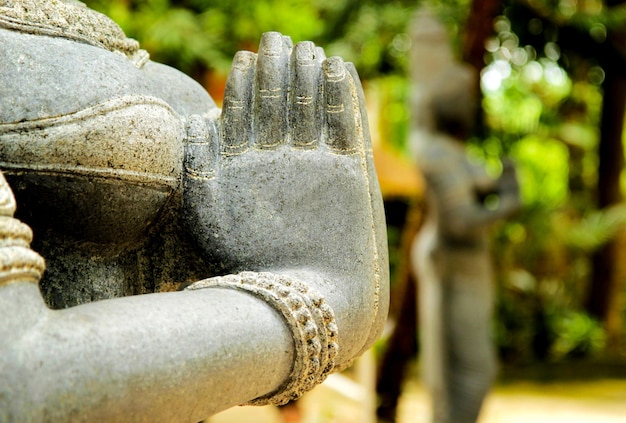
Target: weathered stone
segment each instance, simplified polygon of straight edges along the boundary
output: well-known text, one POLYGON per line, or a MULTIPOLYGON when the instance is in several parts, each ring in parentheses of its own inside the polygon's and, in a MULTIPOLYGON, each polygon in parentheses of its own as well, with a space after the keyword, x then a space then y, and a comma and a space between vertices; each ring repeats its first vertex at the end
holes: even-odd
MULTIPOLYGON (((12 334, 0 347, 0 377, 11 382, 0 387, 0 420, 17 421, 197 421, 225 408, 245 402, 278 403, 295 398, 321 381, 329 371, 344 367, 371 345, 381 332, 388 304, 386 239, 382 203, 374 169, 362 89, 353 67, 338 58, 327 59, 311 42, 296 44, 278 33, 265 34, 258 54, 238 52, 227 83, 223 113, 200 86, 176 70, 154 63, 107 18, 75 2, 44 1, 39 14, 30 2, 4 1, 0 7, 0 164, 18 200, 16 216, 34 229, 33 248, 46 258, 47 268, 40 285, 47 309, 30 275, 17 274, 0 283, 0 334, 12 334), (203 289, 172 292, 204 278, 203 289)), ((0 220, 0 234, 13 233, 0 220)))

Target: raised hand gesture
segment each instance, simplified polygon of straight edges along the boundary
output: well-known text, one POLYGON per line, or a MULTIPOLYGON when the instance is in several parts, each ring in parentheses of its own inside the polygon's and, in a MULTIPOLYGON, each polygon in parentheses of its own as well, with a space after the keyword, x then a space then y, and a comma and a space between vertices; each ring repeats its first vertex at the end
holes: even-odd
POLYGON ((292 46, 291 40, 278 33, 266 33, 262 39, 258 54, 244 51, 237 53, 227 82, 223 110, 220 116, 193 116, 188 123, 184 184, 184 218, 203 255, 214 263, 222 276, 244 271, 267 272, 292 276, 303 281, 321 294, 335 311, 341 344, 337 363, 344 364, 368 347, 378 335, 386 315, 388 278, 386 240, 382 203, 373 165, 368 127, 361 87, 353 67, 336 57, 325 58, 323 51, 308 41, 292 46))

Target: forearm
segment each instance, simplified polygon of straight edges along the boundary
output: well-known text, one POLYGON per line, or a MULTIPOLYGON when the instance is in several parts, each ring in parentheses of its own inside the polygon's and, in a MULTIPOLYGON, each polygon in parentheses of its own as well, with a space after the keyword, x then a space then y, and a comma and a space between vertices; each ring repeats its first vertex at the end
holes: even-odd
POLYGON ((369 275, 350 275, 339 272, 326 273, 322 270, 292 269, 282 269, 265 272, 246 272, 203 280, 192 285, 187 289, 204 289, 225 288, 247 292, 264 300, 282 315, 293 336, 295 355, 292 371, 280 389, 257 399, 253 403, 258 405, 271 404, 280 404, 298 397, 323 381, 332 372, 346 367, 373 343, 368 339, 378 337, 382 327, 379 316, 387 313, 387 289, 379 289, 377 275, 373 272, 369 275), (380 291, 384 292, 382 299, 380 291))
POLYGON ((445 205, 439 202, 438 207, 440 211, 439 216, 439 220, 444 232, 454 237, 464 237, 471 236, 488 228, 499 220, 504 219, 510 216, 519 209, 519 200, 510 196, 501 196, 498 200, 497 206, 492 209, 481 203, 466 198, 462 201, 451 201, 451 196, 446 197, 441 197, 446 199, 445 205))
POLYGON ((289 375, 294 355, 292 336, 282 317, 265 302, 244 293, 226 289, 212 289, 199 292, 183 292, 146 295, 98 302, 61 311, 50 311, 7 352, 2 354, 2 372, 14 382, 3 389, 0 417, 23 421, 40 421, 45 418, 51 421, 170 421, 193 422, 235 405, 244 403, 278 388, 289 375))

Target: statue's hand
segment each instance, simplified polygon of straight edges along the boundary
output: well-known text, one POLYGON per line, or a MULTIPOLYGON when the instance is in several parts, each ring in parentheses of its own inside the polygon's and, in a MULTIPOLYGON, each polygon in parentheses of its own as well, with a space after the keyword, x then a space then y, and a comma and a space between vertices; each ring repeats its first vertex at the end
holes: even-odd
POLYGON ((500 203, 499 210, 504 217, 508 217, 518 211, 521 205, 520 189, 515 166, 511 160, 505 159, 503 162, 503 168, 502 173, 498 181, 498 194, 500 198, 500 203))
POLYGON ((387 259, 385 229, 381 198, 371 158, 371 148, 361 87, 353 67, 336 57, 326 59, 322 51, 307 41, 293 47, 289 39, 277 33, 267 33, 262 39, 258 55, 248 52, 238 52, 227 82, 222 115, 216 119, 193 117, 190 122, 190 139, 187 145, 184 182, 184 216, 188 228, 204 255, 216 265, 219 273, 226 274, 244 271, 265 271, 294 274, 314 286, 335 309, 342 342, 340 353, 344 360, 351 358, 375 339, 385 318, 387 301, 387 259), (349 311, 336 310, 348 304, 349 311))

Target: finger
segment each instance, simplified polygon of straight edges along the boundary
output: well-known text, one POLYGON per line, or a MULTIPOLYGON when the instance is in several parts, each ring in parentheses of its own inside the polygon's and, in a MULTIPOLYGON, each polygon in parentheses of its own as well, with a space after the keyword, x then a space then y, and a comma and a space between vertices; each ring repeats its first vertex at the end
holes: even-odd
POLYGON ((189 176, 199 178, 210 178, 214 176, 219 154, 218 132, 215 120, 207 120, 199 115, 191 115, 187 121, 186 128, 185 158, 184 163, 185 171, 189 176))
POLYGON ((326 56, 324 51, 323 48, 319 47, 317 47, 315 48, 316 54, 316 58, 322 62, 326 59, 326 56))
POLYGON ((260 44, 257 65, 256 121, 255 144, 257 148, 266 149, 275 149, 286 142, 288 120, 287 105, 287 91, 286 86, 288 73, 289 59, 292 47, 290 39, 276 32, 264 33, 260 44))
POLYGON ((316 148, 319 144, 319 140, 321 133, 321 115, 318 111, 320 88, 319 80, 321 67, 321 62, 316 55, 315 45, 311 42, 303 42, 296 45, 293 54, 293 94, 291 99, 292 107, 290 118, 291 137, 293 146, 297 148, 316 148))
MULTIPOLYGON (((352 63, 346 63, 346 67, 351 76, 354 83, 356 93, 355 94, 358 100, 359 116, 357 119, 357 130, 360 136, 363 140, 363 147, 365 151, 365 161, 367 170, 370 198, 371 211, 375 222, 380 222, 384 221, 385 217, 382 198, 380 195, 380 188, 376 172, 366 107, 365 98, 362 86, 356 70, 352 63), (373 193, 379 193, 377 196, 373 193)), ((385 269, 388 262, 387 238, 385 225, 374 225, 376 247, 377 269, 385 269)), ((379 285, 375 299, 375 305, 382 299, 388 297, 388 284, 380 283, 381 278, 384 278, 379 271, 376 276, 379 285)), ((369 343, 374 342, 379 335, 376 331, 372 331, 368 339, 369 343)), ((376 320, 385 319, 385 312, 381 313, 377 312, 376 320)))
POLYGON ((347 154, 355 152, 358 142, 355 121, 355 112, 352 98, 351 79, 342 59, 338 57, 331 57, 325 61, 323 65, 325 81, 324 86, 325 101, 324 105, 328 132, 326 141, 330 148, 338 153, 347 154))
POLYGON ((344 65, 351 76, 355 86, 355 89, 359 107, 357 121, 357 129, 360 133, 363 139, 364 147, 368 155, 372 155, 373 153, 372 149, 371 138, 364 94, 360 79, 353 63, 348 62, 344 65))
POLYGON ((256 54, 246 51, 240 51, 235 54, 232 67, 227 80, 224 99, 222 117, 222 153, 226 155, 239 154, 247 150, 252 133, 252 115, 254 74, 256 59, 256 54))

